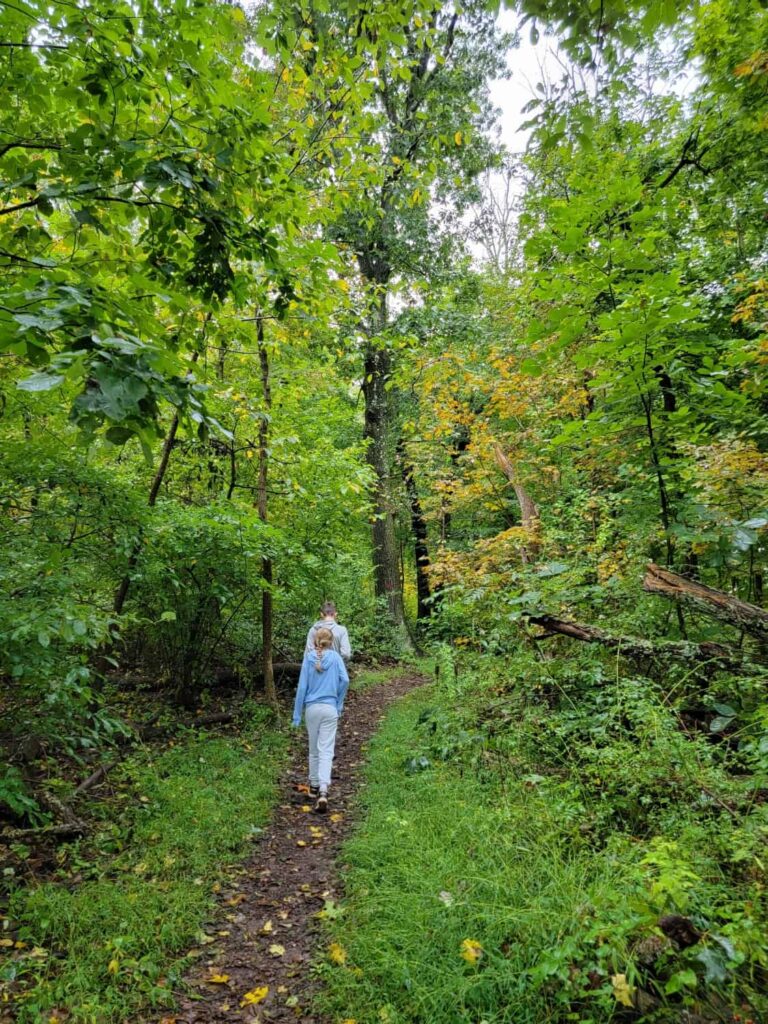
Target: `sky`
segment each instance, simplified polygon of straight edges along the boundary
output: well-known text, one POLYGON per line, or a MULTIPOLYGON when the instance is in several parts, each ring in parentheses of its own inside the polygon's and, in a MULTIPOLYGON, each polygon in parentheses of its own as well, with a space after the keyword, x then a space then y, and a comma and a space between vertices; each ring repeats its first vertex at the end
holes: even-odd
MULTIPOLYGON (((511 153, 521 153, 525 148, 529 130, 520 131, 519 126, 532 115, 522 113, 522 109, 529 100, 541 94, 536 91, 536 84, 546 76, 553 77, 558 69, 553 50, 554 41, 542 33, 536 46, 531 43, 527 26, 522 29, 519 46, 510 50, 506 61, 511 73, 510 79, 497 80, 491 83, 490 91, 492 101, 500 110, 499 126, 502 140, 511 153)), ((505 9, 499 15, 499 25, 504 31, 515 32, 519 18, 515 12, 505 9)))

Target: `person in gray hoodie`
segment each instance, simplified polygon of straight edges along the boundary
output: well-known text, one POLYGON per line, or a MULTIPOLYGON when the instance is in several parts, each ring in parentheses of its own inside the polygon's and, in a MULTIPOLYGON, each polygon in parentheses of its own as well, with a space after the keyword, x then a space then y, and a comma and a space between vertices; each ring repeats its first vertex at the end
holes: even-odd
POLYGON ((303 712, 306 721, 309 749, 309 776, 310 794, 316 797, 315 809, 316 813, 326 813, 328 806, 328 798, 338 719, 342 712, 349 681, 349 677, 342 656, 332 649, 333 635, 329 629, 321 627, 316 630, 313 650, 305 653, 294 704, 293 725, 299 728, 303 712))
POLYGON ((337 622, 337 611, 335 603, 327 600, 320 609, 321 618, 310 627, 305 648, 305 653, 313 652, 315 645, 315 634, 318 629, 323 628, 330 630, 333 638, 333 648, 343 659, 345 663, 350 660, 352 653, 347 629, 337 622))

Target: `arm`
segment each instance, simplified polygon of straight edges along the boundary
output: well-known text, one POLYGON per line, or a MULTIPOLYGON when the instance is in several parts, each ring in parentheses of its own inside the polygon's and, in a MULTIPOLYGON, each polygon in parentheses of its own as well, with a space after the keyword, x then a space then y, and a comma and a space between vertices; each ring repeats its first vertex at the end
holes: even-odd
POLYGON ((351 658, 352 653, 347 629, 344 627, 340 627, 341 631, 340 640, 340 652, 341 656, 345 662, 351 658))
POLYGON ((300 726, 307 686, 308 676, 308 659, 304 657, 295 699, 293 717, 293 725, 296 727, 300 726))
POLYGON ((349 676, 343 658, 338 655, 338 676, 339 680, 337 694, 337 713, 341 715, 349 683, 349 676))
POLYGON ((305 647, 305 654, 310 652, 314 650, 315 628, 313 625, 308 632, 307 639, 305 647))

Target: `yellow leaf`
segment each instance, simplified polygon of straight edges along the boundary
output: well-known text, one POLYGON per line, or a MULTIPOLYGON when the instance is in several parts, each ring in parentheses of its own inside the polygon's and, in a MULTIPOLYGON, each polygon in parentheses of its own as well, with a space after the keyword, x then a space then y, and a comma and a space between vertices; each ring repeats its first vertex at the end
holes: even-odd
POLYGON ((633 1007, 632 990, 628 982, 625 974, 614 974, 611 978, 613 989, 613 994, 616 1000, 626 1007, 633 1007))
POLYGON ((254 455, 254 453, 250 448, 246 453, 246 458, 249 459, 253 459, 254 455))
POLYGON ((230 976, 227 974, 214 973, 206 980, 210 983, 215 984, 226 984, 230 980, 230 976))
POLYGON ((456 145, 461 147, 463 140, 462 131, 457 131, 454 136, 454 140, 456 145))
POLYGON ((285 953, 285 948, 282 944, 275 943, 269 946, 269 953, 276 957, 282 957, 285 953))
POLYGON ((484 951, 482 946, 477 940, 468 938, 463 940, 461 944, 461 957, 471 964, 476 963, 482 956, 484 951))
POLYGON ((304 847, 307 845, 306 841, 302 840, 298 840, 296 845, 299 847, 304 847))
POLYGON ((14 943, 14 940, 9 938, 0 939, 0 947, 12 947, 14 943))
POLYGON ((273 925, 271 920, 267 920, 262 927, 260 931, 264 934, 270 934, 273 930, 273 925))
POLYGON ((119 968, 119 963, 117 959, 112 959, 108 965, 108 972, 114 975, 118 972, 119 968))
POLYGON ((345 964, 347 959, 347 954, 345 949, 338 943, 332 943, 329 947, 329 957, 333 963, 341 966, 345 964))
POLYGON ((311 811, 311 806, 309 805, 302 805, 301 807, 301 811, 305 813, 307 813, 311 811))
POLYGON ((269 991, 269 986, 262 986, 245 993, 240 1002, 241 1007, 257 1005, 265 999, 269 991))
POLYGON ((330 821, 336 823, 337 823, 343 820, 343 814, 338 812, 337 812, 330 815, 330 821))

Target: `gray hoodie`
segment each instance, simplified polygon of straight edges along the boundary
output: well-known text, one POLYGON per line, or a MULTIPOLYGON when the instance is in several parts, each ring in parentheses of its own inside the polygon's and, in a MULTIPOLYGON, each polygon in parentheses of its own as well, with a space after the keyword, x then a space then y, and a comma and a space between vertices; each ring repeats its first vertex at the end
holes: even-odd
POLYGON ((333 618, 319 620, 313 624, 308 633, 305 652, 315 651, 315 631, 320 628, 326 628, 331 631, 333 638, 333 649, 342 656, 345 662, 350 659, 352 653, 347 629, 336 622, 333 618))

